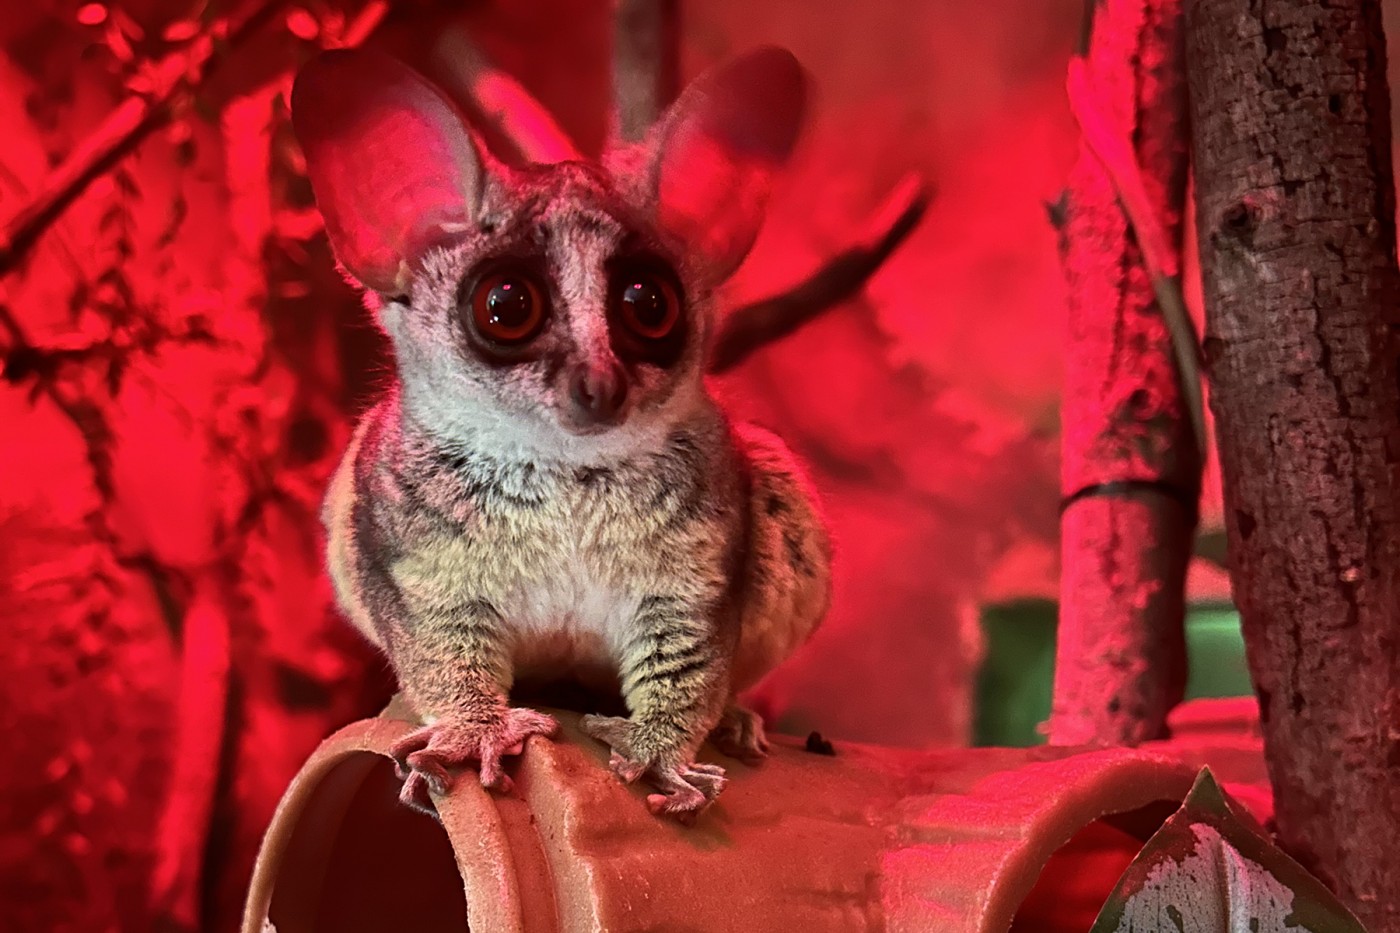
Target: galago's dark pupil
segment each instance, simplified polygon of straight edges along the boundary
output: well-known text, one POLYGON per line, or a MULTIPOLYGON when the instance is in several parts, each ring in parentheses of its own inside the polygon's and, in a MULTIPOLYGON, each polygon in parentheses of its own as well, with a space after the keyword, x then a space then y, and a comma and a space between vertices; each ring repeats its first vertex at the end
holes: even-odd
POLYGON ((654 328, 663 325, 668 311, 665 296, 659 288, 649 283, 636 282, 626 287, 623 293, 623 301, 628 303, 637 321, 644 327, 654 328))
POLYGON ((518 328, 527 323, 531 315, 531 297, 528 289, 523 283, 507 280, 493 287, 487 298, 487 307, 490 317, 491 323, 508 328, 518 328))

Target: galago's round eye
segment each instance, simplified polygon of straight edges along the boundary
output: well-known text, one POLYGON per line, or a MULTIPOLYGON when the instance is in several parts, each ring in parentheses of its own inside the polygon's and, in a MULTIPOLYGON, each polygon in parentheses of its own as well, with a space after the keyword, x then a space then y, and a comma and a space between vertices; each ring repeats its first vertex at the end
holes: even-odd
POLYGON ((545 304, 538 288, 530 277, 516 272, 500 272, 486 275, 477 283, 471 297, 472 318, 476 329, 483 338, 498 344, 518 344, 529 340, 539 333, 545 320, 545 304))
POLYGON ((634 335, 647 341, 662 341, 673 333, 680 318, 679 302, 674 288, 662 277, 643 272, 628 272, 620 278, 616 286, 614 303, 617 316, 624 327, 634 335))

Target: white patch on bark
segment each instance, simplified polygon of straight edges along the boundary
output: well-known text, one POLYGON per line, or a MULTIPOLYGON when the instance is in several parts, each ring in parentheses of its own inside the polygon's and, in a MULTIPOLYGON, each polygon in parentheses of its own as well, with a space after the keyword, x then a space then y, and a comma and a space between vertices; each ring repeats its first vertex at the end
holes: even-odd
POLYGON ((1151 870, 1144 887, 1129 899, 1115 933, 1149 933, 1179 931, 1183 933, 1277 933, 1281 931, 1302 931, 1307 928, 1286 922, 1292 913, 1294 895, 1265 868, 1242 855, 1213 828, 1199 823, 1190 827, 1198 842, 1192 853, 1180 862, 1169 860, 1151 870))

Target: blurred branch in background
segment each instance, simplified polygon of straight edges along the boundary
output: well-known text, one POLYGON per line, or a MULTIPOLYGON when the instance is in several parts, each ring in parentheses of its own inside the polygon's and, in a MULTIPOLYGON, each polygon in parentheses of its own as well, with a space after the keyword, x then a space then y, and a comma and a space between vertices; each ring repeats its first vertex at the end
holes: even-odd
POLYGON ((611 0, 614 4, 613 57, 613 103, 611 137, 614 145, 640 142, 680 91, 680 49, 679 0, 611 0))
POLYGON ((789 291, 732 310, 719 327, 709 371, 722 374, 741 364, 756 351, 788 335, 826 311, 855 296, 862 287, 917 226, 925 213, 932 193, 922 177, 912 172, 900 181, 855 237, 851 244, 823 263, 815 272, 789 291))
POLYGON ((497 157, 513 164, 536 163, 544 164, 581 159, 578 150, 547 109, 541 104, 513 77, 492 63, 459 24, 446 30, 434 43, 433 56, 441 82, 497 157))
MULTIPOLYGON (((6 219, 0 235, 0 277, 6 274, 22 261, 34 243, 86 188, 136 149, 145 139, 175 118, 189 98, 244 43, 291 4, 291 0, 264 0, 235 15, 213 21, 193 36, 182 50, 137 70, 147 77, 146 86, 118 106, 96 130, 55 168, 28 201, 6 219)), ((389 9, 386 0, 376 0, 365 5, 336 44, 353 47, 367 38, 389 9)))

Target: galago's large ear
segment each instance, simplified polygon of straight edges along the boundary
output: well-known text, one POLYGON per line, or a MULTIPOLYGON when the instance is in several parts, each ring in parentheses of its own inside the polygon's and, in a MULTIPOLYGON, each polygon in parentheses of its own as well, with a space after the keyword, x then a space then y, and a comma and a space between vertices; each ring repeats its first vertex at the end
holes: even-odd
POLYGON ((484 182, 484 165, 458 113, 440 92, 409 67, 382 53, 362 49, 326 51, 302 68, 292 89, 291 122, 305 155, 307 172, 335 254, 345 269, 366 287, 383 293, 404 292, 412 264, 425 250, 467 228, 479 208, 484 182))
POLYGON ((749 252, 762 222, 773 175, 786 164, 797 140, 804 116, 807 96, 807 73, 789 51, 774 47, 762 47, 708 71, 695 80, 667 112, 649 138, 649 180, 660 226, 693 248, 702 251, 710 275, 716 283, 730 276, 749 252))

